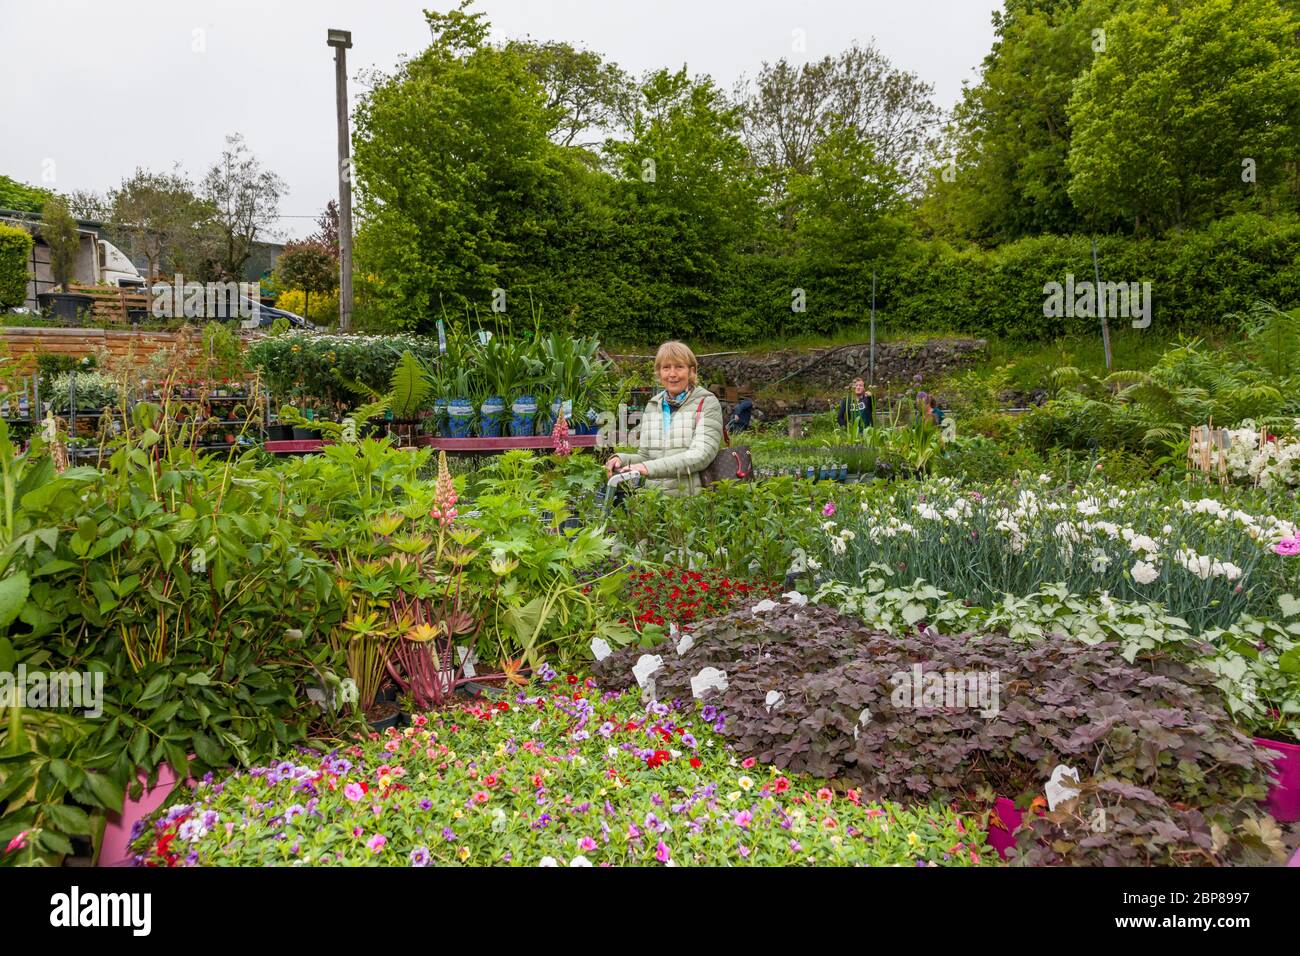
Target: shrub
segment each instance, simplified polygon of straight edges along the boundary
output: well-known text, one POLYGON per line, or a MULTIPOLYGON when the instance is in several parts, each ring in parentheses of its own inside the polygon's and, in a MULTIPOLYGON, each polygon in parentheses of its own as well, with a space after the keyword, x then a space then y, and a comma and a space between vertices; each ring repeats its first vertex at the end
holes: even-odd
MULTIPOLYGON (((1044 642, 1028 647, 1004 635, 887 635, 823 606, 778 605, 764 612, 759 604, 700 625, 685 655, 662 654, 663 667, 654 674, 656 695, 665 700, 692 694, 691 679, 707 666, 725 671, 729 686, 706 701, 720 711, 719 724, 738 752, 791 771, 858 784, 873 798, 971 800, 978 788, 1006 795, 1039 792, 1058 763, 1079 768, 1085 776, 1139 783, 1165 799, 1199 807, 1234 807, 1264 797, 1268 767, 1250 739, 1234 727, 1214 688, 1212 675, 1163 658, 1136 668, 1105 646, 1044 642), (996 714, 986 717, 976 709, 916 705, 900 692, 918 668, 927 675, 972 674, 997 675, 996 714)), ((615 686, 628 683, 637 652, 624 650, 596 664, 592 673, 615 686)))
POLYGON ((1005 444, 977 435, 946 446, 944 452, 934 461, 933 472, 938 477, 956 477, 971 481, 993 481, 1018 472, 1031 472, 1041 470, 1043 463, 1041 458, 1031 449, 1021 444, 1005 444))
POLYGON ((26 297, 27 284, 31 276, 28 268, 34 241, 26 230, 0 223, 0 308, 22 305, 26 297))
POLYGON ((1145 788, 1114 780, 1086 781, 1078 788, 1078 796, 1052 811, 1027 814, 1017 832, 1012 865, 1131 866, 1214 865, 1229 863, 1260 865, 1279 862, 1287 856, 1280 829, 1268 815, 1246 812, 1212 822, 1199 810, 1175 806, 1145 788))

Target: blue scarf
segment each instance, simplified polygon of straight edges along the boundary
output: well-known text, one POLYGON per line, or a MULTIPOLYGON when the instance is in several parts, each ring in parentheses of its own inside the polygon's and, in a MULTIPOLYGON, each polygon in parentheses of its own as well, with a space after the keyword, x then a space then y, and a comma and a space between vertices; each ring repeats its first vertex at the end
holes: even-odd
POLYGON ((668 448, 668 438, 670 430, 672 412, 684 402, 691 390, 689 387, 675 397, 669 396, 665 388, 664 399, 661 403, 664 447, 668 448))

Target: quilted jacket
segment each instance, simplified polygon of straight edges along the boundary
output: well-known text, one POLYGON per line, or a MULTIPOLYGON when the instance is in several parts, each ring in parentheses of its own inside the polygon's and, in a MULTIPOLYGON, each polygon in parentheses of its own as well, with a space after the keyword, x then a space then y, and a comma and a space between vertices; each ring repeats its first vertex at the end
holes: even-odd
POLYGON ((718 454, 723 438, 723 416, 721 404, 713 393, 696 385, 678 405, 668 402, 665 392, 661 391, 648 402, 640 425, 638 453, 618 456, 625 467, 642 462, 646 465, 648 482, 670 494, 693 495, 701 490, 700 474, 718 454))

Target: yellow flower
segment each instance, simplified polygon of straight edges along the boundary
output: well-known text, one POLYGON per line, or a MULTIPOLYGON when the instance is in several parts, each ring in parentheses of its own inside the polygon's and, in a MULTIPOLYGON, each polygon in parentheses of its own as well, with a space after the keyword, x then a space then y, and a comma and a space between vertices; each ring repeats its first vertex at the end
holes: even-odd
POLYGON ((730 802, 734 802, 738 800, 741 796, 741 791, 734 791, 729 794, 727 798, 730 802))
POLYGON ((742 789, 747 792, 754 786, 754 781, 748 776, 741 776, 737 782, 742 789))
POLYGON ((463 862, 469 858, 470 854, 469 847, 461 846, 457 853, 458 859, 463 862))
POLYGON ((460 808, 456 808, 453 812, 452 815, 454 819, 461 819, 464 815, 462 810, 460 808))
POLYGON ((915 847, 919 845, 920 841, 918 834, 913 831, 908 834, 907 841, 910 846, 915 847))

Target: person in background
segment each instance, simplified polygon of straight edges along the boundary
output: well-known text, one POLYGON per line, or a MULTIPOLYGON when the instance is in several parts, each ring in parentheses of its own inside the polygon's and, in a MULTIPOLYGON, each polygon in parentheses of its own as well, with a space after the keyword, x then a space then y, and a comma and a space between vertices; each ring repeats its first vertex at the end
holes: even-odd
POLYGON ((640 473, 649 483, 672 495, 693 495, 704 489, 700 475, 713 461, 722 445, 724 420, 720 401, 712 393, 698 385, 698 362, 692 350, 682 342, 669 341, 659 347, 655 361, 656 375, 663 389, 648 402, 640 426, 638 452, 611 456, 605 466, 610 474, 631 470, 640 473))
POLYGON ((751 397, 746 394, 741 396, 740 401, 734 406, 728 422, 728 431, 733 434, 743 431, 749 427, 754 408, 754 404, 751 397))
POLYGON ((837 416, 837 420, 840 427, 848 427, 849 418, 857 418, 861 427, 872 427, 874 420, 874 404, 873 397, 866 387, 863 379, 857 378, 852 382, 850 395, 845 397, 840 403, 837 416))
POLYGON ((936 413, 931 399, 927 392, 922 391, 917 393, 917 403, 919 416, 922 420, 931 424, 938 424, 939 417, 936 413))

